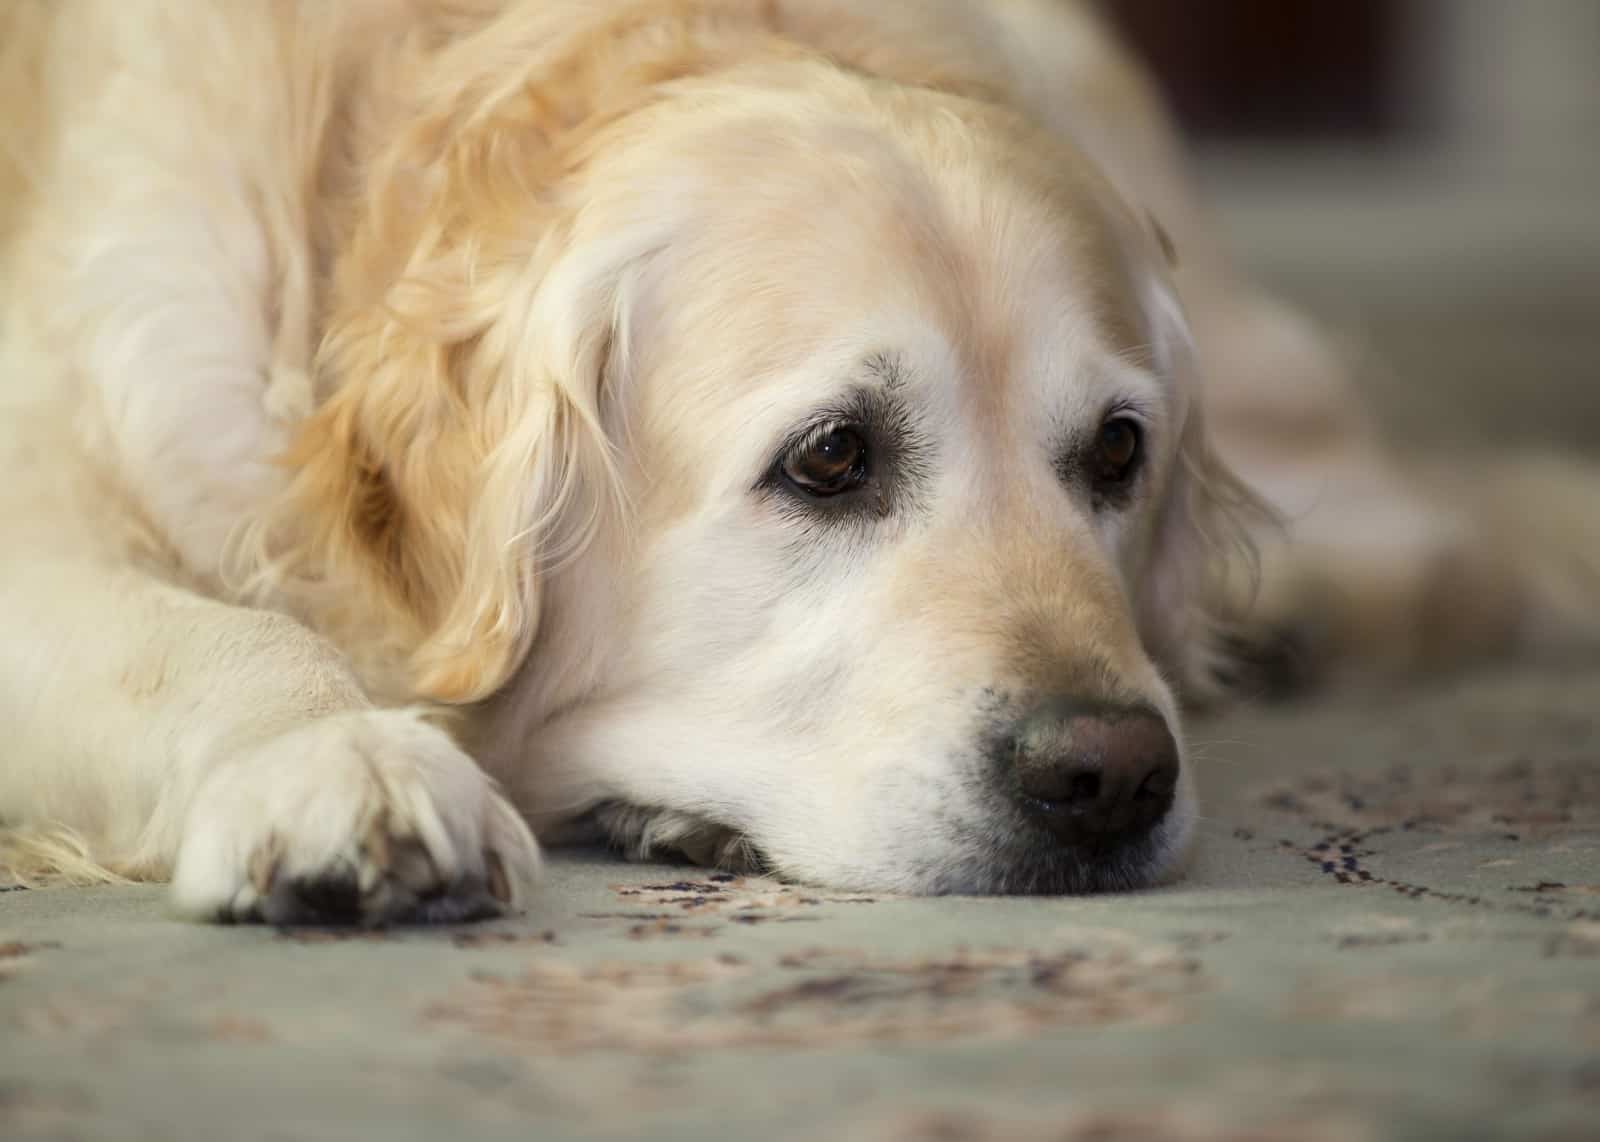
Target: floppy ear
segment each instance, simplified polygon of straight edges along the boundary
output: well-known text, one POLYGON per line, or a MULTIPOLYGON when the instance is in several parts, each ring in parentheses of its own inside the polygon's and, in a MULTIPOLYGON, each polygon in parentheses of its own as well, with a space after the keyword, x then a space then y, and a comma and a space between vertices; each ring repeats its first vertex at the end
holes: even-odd
POLYGON ((521 661, 537 629, 543 564, 583 544, 613 485, 598 409, 608 336, 605 305, 579 318, 583 331, 561 354, 532 326, 526 332, 545 352, 527 355, 507 329, 514 293, 484 301, 481 315, 464 306, 456 329, 429 329, 403 316, 369 311, 339 324, 325 345, 320 368, 341 387, 302 427, 286 458, 294 473, 274 516, 276 571, 301 587, 301 597, 331 633, 405 694, 449 703, 476 700, 497 689, 521 661))
POLYGON ((1138 625, 1147 650, 1189 703, 1206 704, 1222 697, 1231 674, 1230 650, 1234 629, 1253 599, 1259 570, 1252 530, 1275 522, 1269 507, 1217 457, 1207 432, 1199 387, 1203 382, 1186 320, 1176 295, 1165 286, 1148 289, 1145 296, 1155 367, 1184 391, 1185 417, 1163 501, 1150 534, 1137 601, 1138 625))
POLYGON ((1252 491, 1217 458, 1204 431, 1203 416, 1196 412, 1186 426, 1149 551, 1145 581, 1138 598, 1138 620, 1145 646, 1189 703, 1206 704, 1221 698, 1231 674, 1232 633, 1254 593, 1258 562, 1250 530, 1253 521, 1270 522, 1270 513, 1252 491))
POLYGON ((1154 213, 1146 210, 1145 217, 1148 229, 1163 257, 1166 266, 1170 271, 1179 268, 1180 261, 1178 249, 1170 233, 1154 213))
POLYGON ((299 427, 285 459, 291 474, 284 492, 253 525, 240 553, 254 564, 254 583, 297 606, 345 647, 373 685, 394 696, 457 703, 483 698, 501 685, 525 656, 539 625, 541 572, 582 545, 618 488, 600 418, 601 392, 627 267, 647 252, 624 232, 579 250, 569 238, 574 222, 558 205, 564 180, 576 177, 595 133, 621 114, 618 94, 606 108, 584 102, 580 88, 564 89, 558 104, 533 79, 508 83, 503 49, 475 62, 463 47, 424 89, 442 92, 435 109, 418 113, 362 171, 370 190, 336 264, 316 371, 325 402, 299 427))

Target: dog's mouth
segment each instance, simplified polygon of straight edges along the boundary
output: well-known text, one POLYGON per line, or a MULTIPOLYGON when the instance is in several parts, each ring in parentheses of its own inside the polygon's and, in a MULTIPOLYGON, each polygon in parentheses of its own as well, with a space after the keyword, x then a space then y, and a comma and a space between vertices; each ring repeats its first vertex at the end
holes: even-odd
POLYGON ((1019 832, 1014 843, 949 869, 927 890, 932 894, 996 895, 1088 895, 1132 892, 1155 887, 1164 882, 1173 862, 1166 858, 1166 847, 1158 831, 1114 847, 1087 849, 1068 848, 1053 844, 1030 828, 1019 832))

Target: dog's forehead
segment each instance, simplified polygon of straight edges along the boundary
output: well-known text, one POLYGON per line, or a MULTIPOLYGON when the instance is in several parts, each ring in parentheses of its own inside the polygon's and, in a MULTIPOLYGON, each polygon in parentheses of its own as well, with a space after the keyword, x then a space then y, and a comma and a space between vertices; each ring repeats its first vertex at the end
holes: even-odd
POLYGON ((1048 156, 1025 153, 1016 141, 987 142, 968 137, 959 149, 852 128, 821 134, 810 153, 746 144, 714 195, 660 290, 678 348, 723 358, 750 380, 788 378, 801 363, 835 359, 842 384, 851 358, 898 351, 926 378, 962 379, 985 400, 1012 404, 1023 390, 1049 386, 1102 361, 1146 362, 1149 338, 1134 282, 1134 259, 1084 159, 1057 148, 1048 156), (764 160, 753 173, 747 162, 756 154, 764 160))
POLYGON ((661 146, 656 169, 672 177, 650 203, 682 215, 630 305, 629 353, 640 380, 626 385, 629 429, 657 486, 683 489, 684 502, 740 496, 782 441, 857 390, 882 385, 889 373, 872 365, 889 362, 902 389, 900 403, 923 418, 933 439, 982 441, 994 456, 1057 445, 1104 410, 1117 377, 1148 355, 1131 258, 1085 159, 1017 133, 959 124, 941 136, 837 122, 773 139, 745 120, 691 145, 661 146), (718 441, 718 462, 704 464, 706 441, 718 441))

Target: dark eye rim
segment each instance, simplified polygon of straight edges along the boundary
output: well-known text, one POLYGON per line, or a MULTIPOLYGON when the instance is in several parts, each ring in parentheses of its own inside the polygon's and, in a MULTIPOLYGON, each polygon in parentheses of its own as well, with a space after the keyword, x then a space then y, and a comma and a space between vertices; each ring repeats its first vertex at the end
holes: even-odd
POLYGON ((1148 425, 1131 407, 1120 405, 1110 409, 1103 415, 1090 448, 1086 474, 1089 480, 1097 507, 1117 505, 1125 501, 1137 484, 1146 465, 1148 450, 1148 425), (1105 465, 1099 451, 1103 434, 1114 425, 1124 426, 1133 433, 1133 446, 1127 462, 1115 467, 1105 465))
POLYGON ((781 451, 774 465, 774 472, 788 489, 810 501, 831 501, 865 489, 871 483, 873 451, 870 432, 864 425, 853 422, 828 422, 817 427, 781 451), (847 433, 856 437, 860 444, 859 454, 838 487, 822 486, 797 477, 791 469, 796 462, 820 446, 823 441, 837 433, 847 433))

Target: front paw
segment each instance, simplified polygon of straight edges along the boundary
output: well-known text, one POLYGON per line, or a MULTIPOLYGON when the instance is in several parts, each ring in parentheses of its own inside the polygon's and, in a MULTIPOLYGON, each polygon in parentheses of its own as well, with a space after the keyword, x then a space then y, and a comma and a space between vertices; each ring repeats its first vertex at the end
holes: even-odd
POLYGON ((178 909, 195 917, 286 924, 448 923, 488 918, 517 907, 539 871, 538 847, 526 824, 475 763, 442 732, 409 711, 365 711, 328 717, 278 736, 210 775, 190 811, 175 866, 173 892, 178 909))

